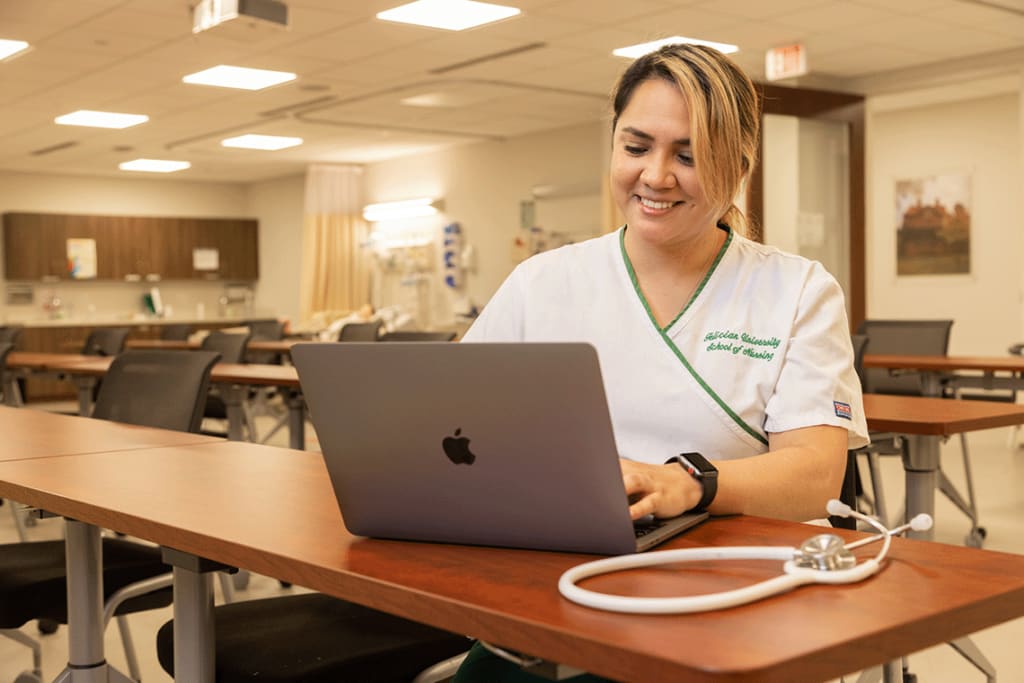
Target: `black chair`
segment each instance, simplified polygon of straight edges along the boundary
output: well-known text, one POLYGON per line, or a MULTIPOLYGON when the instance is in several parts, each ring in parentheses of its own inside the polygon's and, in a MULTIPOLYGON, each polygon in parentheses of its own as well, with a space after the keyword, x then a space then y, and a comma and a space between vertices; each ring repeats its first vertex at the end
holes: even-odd
POLYGON ((455 331, 440 331, 436 332, 424 331, 397 331, 393 332, 386 332, 379 337, 379 341, 384 342, 449 342, 455 339, 456 335, 455 331))
MULTIPOLYGON (((248 683, 254 679, 265 683, 335 683, 341 681, 358 681, 362 683, 406 683, 414 679, 421 683, 446 680, 451 677, 471 644, 467 638, 318 593, 311 593, 233 603, 215 607, 215 680, 219 683, 248 683)), ((173 619, 163 625, 157 635, 158 660, 165 671, 173 676, 173 619)))
MULTIPOLYGON (((862 321, 857 333, 867 336, 871 354, 935 355, 947 356, 952 320, 868 320, 862 321)), ((924 373, 913 371, 892 371, 868 367, 865 371, 865 392, 872 393, 908 395, 956 396, 945 386, 948 378, 938 386, 927 386, 924 373)), ((943 470, 939 470, 939 490, 970 519, 972 525, 965 540, 968 545, 980 547, 986 534, 986 530, 978 525, 977 505, 973 487, 966 434, 960 434, 960 442, 967 489, 966 499, 956 488, 943 470)), ((872 446, 864 449, 868 456, 877 513, 884 516, 884 506, 880 498, 881 488, 877 465, 877 455, 904 455, 906 440, 891 434, 872 434, 872 446)))
POLYGON ((82 349, 81 353, 85 355, 116 356, 124 350, 126 339, 131 330, 126 327, 117 327, 115 328, 97 328, 90 332, 82 349))
POLYGON ((160 336, 160 340, 171 341, 187 341, 192 331, 192 326, 189 324, 182 324, 176 323, 174 324, 166 324, 161 327, 160 336))
MULTIPOLYGON (((118 355, 112 363, 98 397, 93 417, 132 424, 196 432, 201 419, 201 409, 208 389, 210 372, 219 355, 213 352, 154 350, 128 350, 118 355)), ((46 620, 67 624, 67 599, 65 545, 63 541, 45 541, 0 545, 0 633, 31 646, 34 641, 16 630, 31 620, 46 620)), ((171 604, 169 569, 162 561, 160 549, 121 538, 104 538, 102 542, 104 599, 111 602, 108 606, 124 635, 127 631, 126 614, 165 606, 171 604), (124 599, 117 594, 128 587, 167 575, 155 591, 124 599)), ((123 635, 130 672, 135 679, 140 677, 129 639, 123 635)))
POLYGON ((22 330, 21 326, 0 326, 0 343, 10 343, 12 346, 16 346, 21 334, 22 330))
MULTIPOLYGON (((252 337, 251 333, 232 333, 217 331, 213 331, 204 338, 200 349, 219 352, 221 363, 245 363, 248 344, 252 337)), ((206 400, 203 417, 222 421, 228 419, 227 406, 222 395, 217 387, 213 387, 210 391, 206 400)), ((249 434, 250 440, 255 440, 255 429, 251 416, 243 404, 243 414, 245 426, 249 434)), ((216 436, 227 436, 227 432, 208 429, 203 429, 201 433, 216 436)))
MULTIPOLYGON (((285 323, 274 319, 260 319, 245 321, 241 325, 248 327, 251 337, 251 341, 279 341, 283 339, 285 323)), ((281 353, 270 351, 248 351, 247 358, 249 362, 265 364, 281 364, 281 353)))
POLYGON ((347 323, 341 328, 337 341, 342 342, 369 342, 378 341, 380 334, 380 330, 383 323, 379 320, 362 323, 347 323))

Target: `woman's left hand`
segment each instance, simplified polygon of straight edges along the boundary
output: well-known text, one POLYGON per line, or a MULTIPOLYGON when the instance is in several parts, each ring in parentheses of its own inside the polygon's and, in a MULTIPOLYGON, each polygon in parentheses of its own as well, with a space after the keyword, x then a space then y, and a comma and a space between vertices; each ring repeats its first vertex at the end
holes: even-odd
POLYGON ((630 501, 630 516, 635 520, 648 515, 663 518, 676 516, 693 508, 699 503, 702 493, 699 483, 677 464, 659 465, 646 464, 620 458, 625 488, 630 501))

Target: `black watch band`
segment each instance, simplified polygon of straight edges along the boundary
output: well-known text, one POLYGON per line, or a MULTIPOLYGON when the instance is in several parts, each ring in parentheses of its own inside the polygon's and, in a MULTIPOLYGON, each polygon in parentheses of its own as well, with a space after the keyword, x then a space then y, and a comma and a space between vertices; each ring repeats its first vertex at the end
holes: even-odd
POLYGON ((669 459, 665 464, 677 463, 702 486, 702 497, 694 509, 699 510, 704 510, 712 503, 717 492, 717 483, 718 469, 699 453, 692 452, 688 453, 682 453, 669 459))

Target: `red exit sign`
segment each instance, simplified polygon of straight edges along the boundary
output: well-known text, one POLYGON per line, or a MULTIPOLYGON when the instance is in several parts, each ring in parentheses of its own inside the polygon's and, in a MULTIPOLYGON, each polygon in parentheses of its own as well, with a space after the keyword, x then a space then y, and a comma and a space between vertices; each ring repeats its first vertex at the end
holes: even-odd
POLYGON ((766 53, 765 70, 767 80, 772 81, 801 76, 808 73, 807 56, 805 47, 801 44, 795 44, 769 49, 766 53))

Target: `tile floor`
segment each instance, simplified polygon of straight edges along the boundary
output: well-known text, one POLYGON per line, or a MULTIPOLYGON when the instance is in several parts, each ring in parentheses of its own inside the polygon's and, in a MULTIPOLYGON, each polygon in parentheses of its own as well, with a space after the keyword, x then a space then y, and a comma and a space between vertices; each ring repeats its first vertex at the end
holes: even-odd
MULTIPOLYGON (((986 549, 1024 554, 1024 448, 1009 447, 1010 429, 976 433, 969 438, 975 483, 980 502, 981 519, 988 532, 986 549)), ((974 634, 974 640, 996 667, 1000 683, 1024 683, 1024 655, 1020 652, 1024 639, 1024 617, 974 634)), ((958 683, 984 680, 979 673, 948 646, 939 646, 910 656, 910 664, 920 683, 958 683)), ((153 643, 156 630, 171 617, 171 608, 129 616, 144 682, 159 683, 171 680, 158 665, 153 643)), ((960 544, 969 528, 966 519, 942 497, 938 495, 936 537, 939 542, 960 544)), ((23 646, 0 636, 0 683, 9 683, 31 665, 30 651, 23 646)), ((52 680, 62 669, 66 661, 66 628, 61 628, 56 634, 42 637, 44 681, 52 680)), ((883 458, 882 466, 890 509, 898 509, 902 498, 902 472, 897 458, 883 458)), ((238 599, 251 599, 303 589, 282 589, 276 580, 255 576, 246 590, 238 593, 238 599)), ((963 481, 959 442, 953 439, 943 448, 944 468, 958 485, 963 481)), ((107 660, 122 671, 128 671, 117 630, 112 627, 107 632, 107 660)), ((45 520, 29 531, 34 539, 57 538, 60 534, 60 520, 45 520)), ((0 508, 0 543, 18 540, 6 505, 0 508)), ((284 446, 287 436, 280 432, 272 442, 284 446)), ((26 634, 37 635, 33 624, 23 629, 26 634)), ((853 681, 857 676, 847 676, 845 681, 853 681)))

